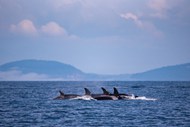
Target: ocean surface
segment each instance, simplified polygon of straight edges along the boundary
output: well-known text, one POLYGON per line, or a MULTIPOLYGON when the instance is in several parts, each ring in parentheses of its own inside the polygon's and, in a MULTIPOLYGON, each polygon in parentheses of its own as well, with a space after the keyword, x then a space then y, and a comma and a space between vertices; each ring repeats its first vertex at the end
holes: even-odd
POLYGON ((35 126, 60 127, 92 127, 90 126, 99 127, 155 127, 170 127, 174 126, 183 127, 190 127, 190 82, 115 82, 50 82, 52 81, 32 82, 25 81, 19 82, 13 82, 0 82, 0 127, 14 126, 15 127, 35 126), (60 93, 57 91, 62 90, 66 94, 77 94, 84 95, 84 87, 87 87, 93 93, 102 93, 101 87, 105 87, 108 91, 112 92, 114 86, 121 92, 140 96, 136 99, 122 100, 107 100, 101 101, 80 99, 68 100, 52 100, 60 93))

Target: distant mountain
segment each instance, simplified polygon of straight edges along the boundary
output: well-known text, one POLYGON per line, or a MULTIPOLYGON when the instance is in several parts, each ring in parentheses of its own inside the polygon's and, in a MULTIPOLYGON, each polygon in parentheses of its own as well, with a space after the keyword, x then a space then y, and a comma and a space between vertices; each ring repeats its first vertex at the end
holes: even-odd
POLYGON ((146 80, 153 81, 190 81, 190 63, 186 63, 188 64, 184 64, 172 66, 168 66, 152 70, 141 73, 134 74, 130 77, 132 81, 133 80, 144 80, 148 81, 146 80))
POLYGON ((95 81, 93 80, 110 81, 116 80, 119 81, 127 81, 131 80, 138 81, 184 81, 190 81, 190 63, 172 66, 164 67, 148 71, 141 73, 132 74, 110 75, 102 75, 90 73, 85 73, 71 65, 66 64, 54 61, 36 60, 20 60, 22 61, 17 61, 8 63, 1 65, 0 66, 0 79, 1 81, 6 80, 11 80, 15 81, 19 80, 32 80, 30 81, 38 80, 36 81, 43 80, 48 80, 79 81, 84 81, 88 80, 95 81))
POLYGON ((0 69, 1 71, 14 70, 14 69, 22 71, 23 73, 27 73, 34 72, 41 74, 46 74, 54 76, 65 75, 79 74, 83 74, 83 72, 76 68, 70 65, 54 61, 50 61, 34 60, 21 60, 23 61, 18 61, 5 64, 1 66, 0 65, 0 69))
POLYGON ((23 60, 21 61, 11 62, 0 66, 0 71, 5 73, 6 72, 14 72, 12 73, 18 72, 15 74, 20 74, 18 75, 22 76, 29 74, 32 74, 38 76, 44 76, 44 81, 45 79, 45 78, 58 79, 63 79, 68 80, 72 79, 74 80, 81 79, 81 75, 82 76, 86 75, 80 70, 70 65, 54 61, 35 60, 23 60))

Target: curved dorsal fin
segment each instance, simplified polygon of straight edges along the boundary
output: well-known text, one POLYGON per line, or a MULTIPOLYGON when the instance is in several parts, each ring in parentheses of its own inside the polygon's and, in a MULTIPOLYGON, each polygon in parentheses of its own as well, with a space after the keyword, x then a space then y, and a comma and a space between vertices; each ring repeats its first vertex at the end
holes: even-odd
POLYGON ((103 94, 106 95, 110 95, 110 91, 109 93, 105 88, 101 87, 102 91, 103 89, 103 94))
POLYGON ((64 94, 61 90, 59 91, 60 95, 64 96, 64 94))
POLYGON ((114 94, 115 96, 119 96, 119 94, 118 90, 114 87, 114 94))
POLYGON ((90 89, 84 88, 85 90, 85 95, 91 95, 91 92, 88 90, 90 89))

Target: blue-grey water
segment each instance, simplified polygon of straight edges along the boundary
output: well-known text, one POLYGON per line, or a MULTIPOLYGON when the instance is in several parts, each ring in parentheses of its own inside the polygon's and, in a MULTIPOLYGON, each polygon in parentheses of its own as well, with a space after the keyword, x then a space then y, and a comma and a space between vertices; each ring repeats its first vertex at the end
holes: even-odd
POLYGON ((131 127, 135 126, 142 127, 154 127, 152 126, 166 127, 175 126, 190 127, 190 82, 49 82, 26 82, 0 82, 0 127, 12 126, 16 127, 23 126, 51 126, 64 127, 62 126, 71 127, 69 126, 78 127, 100 126, 105 127, 119 127, 117 126, 125 127, 129 126, 131 127), (84 94, 84 87, 89 88, 94 93, 100 93, 102 92, 100 88, 103 87, 112 92, 112 87, 117 87, 120 92, 134 94, 147 99, 119 100, 109 100, 99 101, 89 100, 91 101, 83 100, 53 100, 53 98, 59 95, 58 91, 62 90, 66 93, 84 94))

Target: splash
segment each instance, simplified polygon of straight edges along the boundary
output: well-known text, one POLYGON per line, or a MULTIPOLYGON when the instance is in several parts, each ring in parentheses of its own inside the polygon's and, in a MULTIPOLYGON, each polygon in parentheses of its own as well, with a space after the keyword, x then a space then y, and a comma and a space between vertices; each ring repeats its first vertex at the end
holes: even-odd
POLYGON ((144 96, 140 96, 136 97, 135 96, 133 93, 131 96, 126 96, 126 99, 133 100, 143 100, 152 101, 156 101, 158 99, 152 98, 148 98, 144 96))
POLYGON ((83 95, 85 96, 80 96, 75 98, 69 99, 72 100, 97 100, 92 97, 87 95, 83 95))
POLYGON ((152 101, 156 101, 158 99, 152 98, 148 98, 144 96, 135 98, 137 100, 143 100, 152 101))

